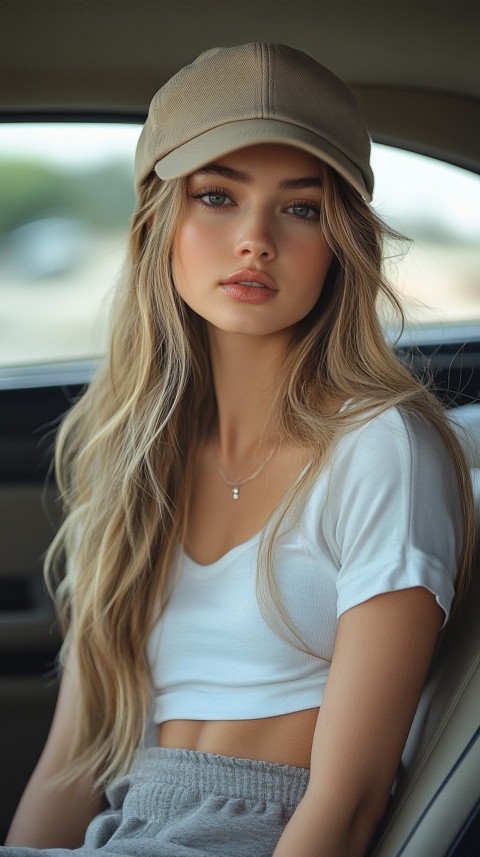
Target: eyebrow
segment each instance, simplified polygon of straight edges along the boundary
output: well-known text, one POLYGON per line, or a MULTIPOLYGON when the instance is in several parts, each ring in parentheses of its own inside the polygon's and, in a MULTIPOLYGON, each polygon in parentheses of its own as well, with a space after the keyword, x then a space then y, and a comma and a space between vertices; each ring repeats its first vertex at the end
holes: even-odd
POLYGON ((280 189, 304 189, 312 187, 320 188, 324 186, 321 178, 317 176, 318 177, 305 177, 294 179, 285 179, 281 181, 279 185, 280 189))
MULTIPOLYGON (((252 178, 247 172, 242 171, 219 164, 211 164, 197 170, 195 174, 202 175, 218 175, 224 178, 240 182, 246 184, 252 184, 252 178)), ((283 179, 279 184, 279 189, 304 189, 313 187, 318 188, 323 187, 322 179, 318 176, 303 177, 288 179, 283 179)))

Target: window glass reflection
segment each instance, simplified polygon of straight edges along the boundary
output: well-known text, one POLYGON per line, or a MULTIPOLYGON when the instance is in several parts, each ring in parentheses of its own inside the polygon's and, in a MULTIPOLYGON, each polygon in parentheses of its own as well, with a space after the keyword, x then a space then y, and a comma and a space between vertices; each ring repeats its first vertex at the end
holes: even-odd
MULTIPOLYGON (((140 131, 140 125, 86 124, 0 124, 0 367, 91 358, 103 354, 106 348, 109 301, 124 259, 128 226, 134 203, 132 186, 134 152, 140 131)), ((395 284, 404 304, 412 337, 422 338, 433 328, 435 337, 447 336, 455 324, 477 324, 480 318, 480 177, 422 156, 374 144, 373 161, 376 183, 373 203, 377 211, 395 229, 412 239, 411 247, 391 246, 386 271, 395 284)))

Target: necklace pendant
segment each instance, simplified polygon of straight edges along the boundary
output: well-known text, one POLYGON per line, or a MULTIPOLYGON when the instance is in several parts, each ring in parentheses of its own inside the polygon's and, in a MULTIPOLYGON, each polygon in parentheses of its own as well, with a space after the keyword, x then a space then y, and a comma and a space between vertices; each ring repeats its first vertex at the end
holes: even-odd
MULTIPOLYGON (((273 448, 269 455, 257 469, 247 477, 235 481, 229 480, 218 461, 217 464, 217 471, 227 486, 231 487, 232 497, 233 500, 238 501, 239 497, 239 490, 241 486, 251 481, 257 477, 272 458, 275 452, 273 448)), ((276 447, 278 452, 280 444, 276 447)))

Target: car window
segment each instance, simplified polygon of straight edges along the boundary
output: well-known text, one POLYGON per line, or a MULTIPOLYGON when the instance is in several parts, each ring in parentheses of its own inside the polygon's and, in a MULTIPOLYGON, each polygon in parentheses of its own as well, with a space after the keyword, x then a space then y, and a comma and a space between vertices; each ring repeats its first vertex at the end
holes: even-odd
POLYGON ((394 241, 387 254, 386 273, 395 286, 406 315, 406 331, 412 341, 438 342, 456 339, 463 340, 480 336, 480 177, 466 170, 428 157, 387 146, 374 144, 372 158, 376 184, 373 203, 377 211, 390 226, 411 240, 408 244, 394 241))
MULTIPOLYGON (((0 125, 0 368, 95 358, 104 354, 108 335, 108 307, 126 251, 128 225, 134 203, 132 187, 134 150, 140 131, 140 125, 98 124, 21 123, 0 125)), ((413 153, 374 144, 373 166, 376 177, 374 207, 393 228, 412 239, 410 248, 395 243, 389 248, 387 274, 394 281, 405 306, 411 336, 425 339, 432 330, 435 340, 455 334, 459 327, 480 330, 480 178, 466 171, 413 153)))
POLYGON ((129 221, 134 204, 133 183, 133 155, 140 130, 140 125, 28 123, 0 125, 0 340, 0 366, 6 366, 97 357, 106 350, 109 301, 124 259, 129 221))

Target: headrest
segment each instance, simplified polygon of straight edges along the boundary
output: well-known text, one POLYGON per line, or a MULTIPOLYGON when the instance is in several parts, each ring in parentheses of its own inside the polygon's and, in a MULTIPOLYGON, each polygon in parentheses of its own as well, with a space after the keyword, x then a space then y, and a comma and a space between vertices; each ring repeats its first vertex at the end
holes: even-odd
POLYGON ((475 468, 480 468, 480 403, 472 403, 448 410, 449 419, 461 442, 466 454, 470 467, 475 468))

